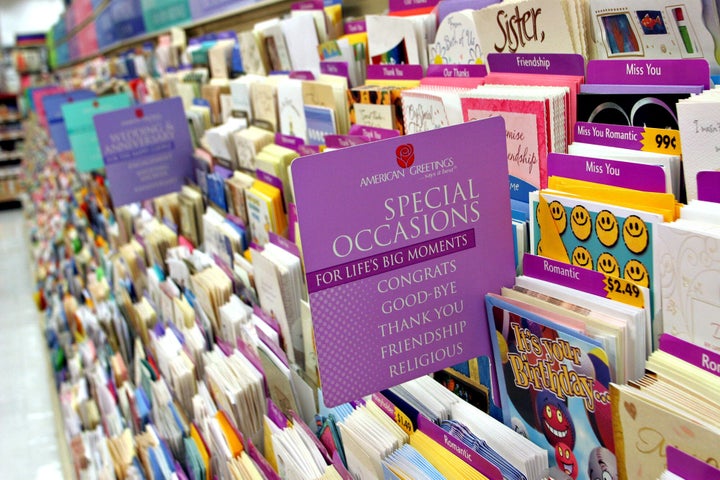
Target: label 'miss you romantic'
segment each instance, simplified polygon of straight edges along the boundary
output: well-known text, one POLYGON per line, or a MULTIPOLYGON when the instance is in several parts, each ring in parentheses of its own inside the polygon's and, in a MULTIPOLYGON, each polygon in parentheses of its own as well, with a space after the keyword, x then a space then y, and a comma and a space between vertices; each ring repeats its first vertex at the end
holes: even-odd
POLYGON ((501 221, 496 208, 504 197, 509 208, 508 188, 501 188, 507 177, 504 148, 490 149, 482 160, 477 154, 495 141, 486 138, 482 148, 470 137, 485 137, 483 126, 502 131, 502 120, 476 122, 473 134, 459 126, 348 148, 340 155, 331 152, 293 163, 298 209, 321 375, 326 399, 331 403, 348 401, 404 381, 489 352, 489 343, 482 300, 486 289, 498 289, 512 280, 511 230, 501 221), (329 163, 346 172, 342 179, 321 172, 329 163), (437 151, 441 134, 447 151, 437 151), (309 192, 318 188, 324 189, 321 196, 309 192), (480 274, 491 267, 494 275, 480 274))

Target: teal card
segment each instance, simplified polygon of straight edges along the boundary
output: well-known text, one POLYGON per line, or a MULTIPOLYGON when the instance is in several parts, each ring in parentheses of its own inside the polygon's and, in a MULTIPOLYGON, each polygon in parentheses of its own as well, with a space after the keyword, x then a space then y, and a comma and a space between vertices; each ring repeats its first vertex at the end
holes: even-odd
POLYGON ((129 107, 133 103, 127 94, 122 93, 71 103, 66 103, 61 106, 63 117, 78 171, 87 172, 103 168, 104 165, 93 120, 94 115, 129 107))

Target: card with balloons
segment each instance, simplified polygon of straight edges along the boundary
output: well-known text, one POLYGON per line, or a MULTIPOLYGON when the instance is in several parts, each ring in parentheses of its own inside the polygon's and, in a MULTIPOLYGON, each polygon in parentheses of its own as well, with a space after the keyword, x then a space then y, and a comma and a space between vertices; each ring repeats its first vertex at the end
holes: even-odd
POLYGON ((537 313, 523 307, 521 302, 510 302, 498 295, 488 294, 486 298, 487 317, 492 331, 494 365, 498 375, 504 423, 548 451, 553 478, 580 480, 606 478, 605 472, 617 478, 611 407, 609 392, 611 374, 607 355, 600 343, 577 330, 557 322, 551 315, 537 313))

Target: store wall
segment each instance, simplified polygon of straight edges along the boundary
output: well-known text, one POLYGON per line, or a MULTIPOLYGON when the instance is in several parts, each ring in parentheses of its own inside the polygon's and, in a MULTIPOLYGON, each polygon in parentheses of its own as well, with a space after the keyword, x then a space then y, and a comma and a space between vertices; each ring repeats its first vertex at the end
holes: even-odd
POLYGON ((0 0, 0 34, 2 46, 13 46, 16 34, 46 32, 57 20, 59 16, 65 9, 63 0, 0 0))

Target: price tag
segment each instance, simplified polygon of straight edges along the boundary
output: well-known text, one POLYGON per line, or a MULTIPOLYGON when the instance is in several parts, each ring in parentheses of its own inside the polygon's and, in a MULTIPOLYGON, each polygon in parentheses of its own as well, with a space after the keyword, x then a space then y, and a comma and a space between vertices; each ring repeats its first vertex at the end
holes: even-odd
POLYGON ((399 408, 395 407, 394 414, 394 418, 396 423, 409 435, 414 432, 413 424, 409 417, 403 412, 399 408))
POLYGON ((649 152, 677 155, 681 155, 681 143, 679 131, 677 130, 650 128, 645 128, 642 134, 642 151, 649 152))
POLYGON ((644 308, 644 300, 639 287, 635 284, 625 279, 604 275, 604 282, 605 290, 607 293, 607 298, 629 305, 638 307, 639 308, 644 308))

